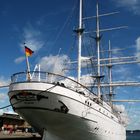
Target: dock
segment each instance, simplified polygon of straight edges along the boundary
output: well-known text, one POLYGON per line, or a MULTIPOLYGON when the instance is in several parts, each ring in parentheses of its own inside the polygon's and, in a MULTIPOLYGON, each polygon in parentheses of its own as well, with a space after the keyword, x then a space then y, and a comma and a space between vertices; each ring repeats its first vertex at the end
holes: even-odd
POLYGON ((41 140, 42 139, 40 135, 37 133, 31 134, 33 133, 23 133, 19 132, 21 133, 18 132, 10 134, 6 133, 0 132, 0 140, 11 140, 9 139, 14 140, 41 140))

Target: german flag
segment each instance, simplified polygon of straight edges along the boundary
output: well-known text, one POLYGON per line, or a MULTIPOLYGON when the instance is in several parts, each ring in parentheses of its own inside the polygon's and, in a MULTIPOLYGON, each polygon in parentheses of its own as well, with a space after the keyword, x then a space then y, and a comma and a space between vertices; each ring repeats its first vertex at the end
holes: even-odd
POLYGON ((25 46, 25 53, 27 57, 32 55, 34 52, 35 51, 33 51, 29 48, 25 46))

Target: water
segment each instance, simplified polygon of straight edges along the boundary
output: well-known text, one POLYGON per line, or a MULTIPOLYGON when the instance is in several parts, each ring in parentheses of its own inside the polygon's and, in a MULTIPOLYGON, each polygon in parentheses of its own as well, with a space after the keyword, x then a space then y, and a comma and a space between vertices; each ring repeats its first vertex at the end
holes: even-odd
POLYGON ((140 133, 127 133, 127 139, 125 140, 140 140, 140 133))
POLYGON ((140 140, 140 136, 128 136, 126 140, 140 140))

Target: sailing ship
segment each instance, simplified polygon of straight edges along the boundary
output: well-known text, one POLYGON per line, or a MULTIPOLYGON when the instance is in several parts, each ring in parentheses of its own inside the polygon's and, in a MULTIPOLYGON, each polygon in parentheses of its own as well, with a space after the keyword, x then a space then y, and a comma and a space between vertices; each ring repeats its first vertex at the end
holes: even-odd
MULTIPOLYGON (((40 66, 38 71, 30 71, 17 73, 12 75, 11 79, 11 83, 9 87, 9 98, 14 110, 18 113, 42 135, 43 135, 43 140, 83 140, 122 140, 126 140, 126 126, 127 124, 123 117, 122 112, 113 105, 113 93, 112 86, 125 85, 125 83, 113 83, 111 70, 113 64, 112 63, 111 54, 109 54, 109 58, 106 59, 109 63, 105 65, 109 68, 109 82, 106 84, 101 82, 104 77, 101 73, 101 67, 106 64, 100 63, 103 61, 100 57, 100 42, 101 38, 100 33, 99 18, 100 16, 97 3, 96 9, 97 7, 96 17, 96 37, 95 37, 97 48, 97 59, 93 59, 93 57, 86 58, 82 57, 82 37, 84 33, 83 20, 86 20, 90 17, 84 18, 82 13, 83 9, 83 0, 80 0, 79 9, 79 27, 75 31, 78 37, 78 58, 77 65, 78 69, 77 80, 69 77, 71 76, 66 76, 54 73, 40 71, 40 66), (96 84, 92 85, 92 89, 90 85, 82 84, 81 78, 82 72, 82 63, 86 61, 91 62, 97 69, 96 75, 90 74, 88 75, 92 78, 91 82, 96 81, 96 84), (101 89, 104 87, 109 87, 108 99, 104 99, 101 89)), ((108 13, 103 15, 109 15, 108 13)), ((109 44, 109 50, 111 49, 109 44)), ((121 59, 113 58, 117 60, 121 59)), ((130 84, 133 85, 133 83, 130 84)))

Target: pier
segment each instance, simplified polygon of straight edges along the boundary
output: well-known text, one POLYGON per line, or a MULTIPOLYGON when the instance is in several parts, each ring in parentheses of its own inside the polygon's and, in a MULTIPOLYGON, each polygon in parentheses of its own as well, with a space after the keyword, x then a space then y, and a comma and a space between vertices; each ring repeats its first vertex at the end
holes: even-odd
POLYGON ((11 140, 9 139, 14 140, 41 140, 42 139, 40 135, 37 133, 33 134, 31 133, 27 133, 17 132, 12 134, 8 134, 1 132, 0 133, 0 140, 11 140))

